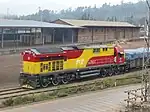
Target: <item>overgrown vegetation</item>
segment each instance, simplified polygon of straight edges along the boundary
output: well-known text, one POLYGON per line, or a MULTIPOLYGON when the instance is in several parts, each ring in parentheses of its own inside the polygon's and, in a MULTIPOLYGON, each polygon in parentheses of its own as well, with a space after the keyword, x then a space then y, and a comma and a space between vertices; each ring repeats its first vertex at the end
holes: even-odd
POLYGON ((124 85, 140 83, 141 81, 141 79, 139 75, 138 74, 134 74, 132 75, 126 75, 118 77, 113 77, 97 80, 91 83, 75 86, 74 87, 70 86, 60 86, 59 90, 56 90, 52 92, 42 93, 34 94, 26 96, 18 97, 14 98, 10 98, 2 102, 3 107, 12 106, 21 105, 36 102, 42 101, 55 99, 57 98, 66 97, 71 95, 75 95, 87 92, 100 90, 112 87, 124 85))
POLYGON ((120 110, 119 112, 150 112, 150 107, 149 106, 145 106, 141 107, 142 106, 139 107, 135 106, 131 106, 127 108, 126 106, 125 109, 120 110))

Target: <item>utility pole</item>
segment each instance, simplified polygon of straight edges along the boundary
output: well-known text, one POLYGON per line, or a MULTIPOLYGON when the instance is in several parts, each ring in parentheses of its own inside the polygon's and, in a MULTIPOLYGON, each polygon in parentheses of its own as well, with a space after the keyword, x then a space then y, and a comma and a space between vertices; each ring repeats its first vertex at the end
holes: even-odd
POLYGON ((150 72, 148 67, 150 66, 150 57, 149 50, 150 46, 149 42, 150 36, 150 5, 148 1, 149 0, 146 0, 146 1, 148 8, 148 18, 145 23, 146 24, 144 25, 149 27, 145 27, 145 32, 146 32, 147 29, 147 33, 145 33, 145 38, 144 36, 145 45, 143 53, 143 64, 142 71, 139 73, 142 74, 142 85, 141 83, 142 88, 126 91, 124 92, 128 94, 128 98, 124 101, 127 101, 127 107, 129 107, 129 103, 133 105, 133 106, 137 104, 136 103, 138 104, 138 102, 136 102, 139 97, 140 99, 140 101, 138 101, 142 104, 140 106, 144 105, 144 102, 149 103, 150 103, 150 72), (136 91, 141 91, 140 95, 136 94, 138 92, 136 91), (132 99, 131 97, 132 95, 132 99))
POLYGON ((43 18, 43 14, 40 6, 39 8, 39 12, 41 24, 41 33, 42 43, 44 46, 45 42, 44 43, 45 39, 43 35, 43 31, 44 31, 42 27, 43 18))
POLYGON ((43 16, 42 11, 40 6, 39 9, 40 19, 41 23, 43 20, 43 16))
POLYGON ((150 60, 149 54, 149 50, 150 44, 149 45, 150 33, 150 5, 148 1, 149 0, 146 0, 146 1, 148 8, 148 20, 146 20, 146 26, 149 26, 147 28, 147 32, 148 32, 147 36, 144 36, 148 38, 144 38, 145 43, 146 43, 145 47, 146 49, 143 54, 143 67, 142 82, 142 86, 143 86, 145 91, 144 92, 144 100, 145 102, 150 101, 150 87, 149 89, 150 81, 150 73, 148 68, 150 60), (145 54, 147 54, 147 58, 145 60, 144 55, 145 54))
POLYGON ((9 8, 7 8, 7 19, 9 19, 9 8))

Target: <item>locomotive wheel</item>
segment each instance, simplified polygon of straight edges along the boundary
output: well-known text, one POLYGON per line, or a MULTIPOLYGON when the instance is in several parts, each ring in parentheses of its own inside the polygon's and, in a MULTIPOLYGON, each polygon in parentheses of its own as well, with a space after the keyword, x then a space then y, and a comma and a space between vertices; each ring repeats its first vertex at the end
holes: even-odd
POLYGON ((109 76, 113 76, 114 72, 113 74, 113 70, 110 70, 109 73, 108 77, 109 76))
POLYGON ((49 86, 50 83, 49 78, 45 77, 41 77, 41 86, 45 88, 49 86))
POLYGON ((107 74, 106 71, 107 73, 106 69, 103 69, 101 72, 103 78, 106 77, 107 74))
POLYGON ((63 84, 67 84, 70 80, 71 79, 69 75, 67 75, 67 74, 63 76, 62 81, 63 84))
POLYGON ((120 71, 120 69, 116 68, 115 70, 114 68, 114 73, 115 75, 119 75, 120 71))
POLYGON ((130 67, 128 66, 130 65, 126 65, 125 68, 125 72, 128 72, 130 67))
POLYGON ((60 82, 59 77, 53 77, 52 80, 52 84, 55 86, 59 85, 60 82))

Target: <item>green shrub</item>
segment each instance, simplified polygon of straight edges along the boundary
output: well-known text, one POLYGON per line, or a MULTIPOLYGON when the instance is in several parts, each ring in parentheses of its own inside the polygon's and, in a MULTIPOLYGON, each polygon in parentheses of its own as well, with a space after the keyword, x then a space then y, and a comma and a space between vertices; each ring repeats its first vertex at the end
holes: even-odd
POLYGON ((74 88, 68 88, 68 92, 67 90, 68 94, 76 94, 77 92, 77 88, 76 87, 74 88))
POLYGON ((3 105, 6 106, 13 106, 13 99, 11 98, 8 99, 2 102, 3 105))
POLYGON ((68 94, 64 92, 61 92, 57 94, 57 97, 64 97, 68 96, 68 94))

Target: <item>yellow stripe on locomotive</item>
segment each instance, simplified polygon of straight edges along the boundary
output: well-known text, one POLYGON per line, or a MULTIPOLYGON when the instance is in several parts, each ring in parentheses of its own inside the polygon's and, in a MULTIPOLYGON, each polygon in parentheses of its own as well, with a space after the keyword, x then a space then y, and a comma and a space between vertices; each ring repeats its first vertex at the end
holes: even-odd
POLYGON ((34 75, 52 72, 59 70, 63 70, 64 68, 64 60, 59 60, 55 61, 51 61, 37 62, 32 62, 24 61, 23 64, 23 72, 29 74, 34 75))

